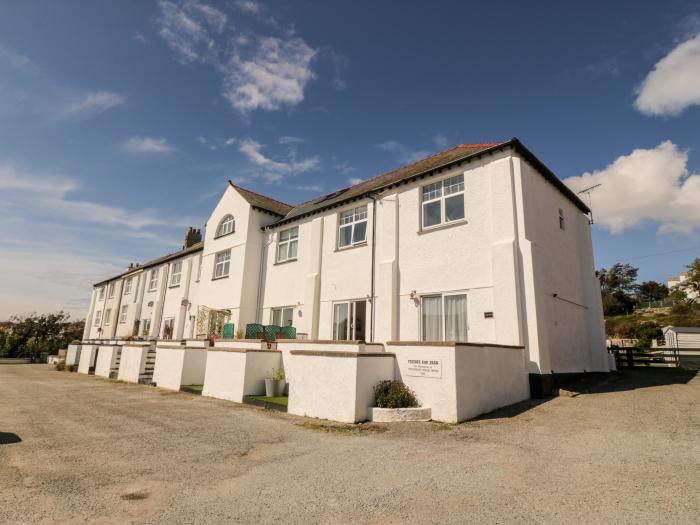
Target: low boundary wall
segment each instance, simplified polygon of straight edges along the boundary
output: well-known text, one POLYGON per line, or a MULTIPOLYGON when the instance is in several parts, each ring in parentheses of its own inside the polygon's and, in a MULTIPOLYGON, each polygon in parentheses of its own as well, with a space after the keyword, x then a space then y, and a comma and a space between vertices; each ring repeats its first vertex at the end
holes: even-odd
POLYGON ((78 364, 80 360, 80 356, 82 345, 78 344, 69 344, 68 349, 66 356, 66 365, 74 365, 78 364))
POLYGON ((203 384, 208 351, 203 347, 190 347, 178 345, 156 345, 156 358, 153 377, 153 382, 159 387, 178 391, 182 385, 203 384))
POLYGON ((117 369, 121 350, 121 347, 117 345, 100 345, 95 362, 95 375, 102 377, 109 378, 112 371, 117 369))
POLYGON ((146 365, 148 353, 154 346, 149 343, 133 343, 129 344, 125 344, 122 348, 121 356, 118 375, 118 380, 135 383, 139 383, 139 379, 146 371, 146 365))
POLYGON ((95 359, 97 351, 97 345, 91 344, 83 344, 81 347, 80 357, 78 367, 78 373, 88 374, 91 368, 95 367, 95 359))
POLYGON ((229 348, 217 347, 207 350, 206 370, 202 395, 241 403, 245 395, 265 395, 265 379, 282 367, 282 359, 281 352, 274 350, 229 348))
POLYGON ((303 350, 291 350, 294 377, 289 387, 288 412, 296 415, 327 419, 351 423, 369 420, 371 407, 374 403, 374 387, 379 381, 394 379, 394 354, 383 353, 303 350))
POLYGON ((414 391, 421 405, 432 408, 432 419, 452 423, 466 420, 502 407, 530 398, 528 376, 525 365, 524 347, 472 343, 410 342, 386 342, 387 350, 396 355, 396 377, 414 391))

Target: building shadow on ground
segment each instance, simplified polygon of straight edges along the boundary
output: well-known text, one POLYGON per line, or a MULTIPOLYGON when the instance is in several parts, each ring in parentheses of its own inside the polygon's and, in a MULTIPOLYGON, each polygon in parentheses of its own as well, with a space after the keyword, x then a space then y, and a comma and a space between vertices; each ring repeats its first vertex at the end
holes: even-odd
POLYGON ((20 437, 17 434, 9 432, 0 432, 0 445, 10 444, 17 443, 22 441, 20 437))
POLYGON ((471 421, 507 418, 514 417, 561 396, 575 396, 581 394, 593 394, 619 392, 677 384, 686 384, 699 375, 700 371, 675 368, 647 367, 637 367, 635 368, 624 368, 617 372, 562 375, 556 377, 552 395, 545 398, 532 398, 479 416, 471 421))

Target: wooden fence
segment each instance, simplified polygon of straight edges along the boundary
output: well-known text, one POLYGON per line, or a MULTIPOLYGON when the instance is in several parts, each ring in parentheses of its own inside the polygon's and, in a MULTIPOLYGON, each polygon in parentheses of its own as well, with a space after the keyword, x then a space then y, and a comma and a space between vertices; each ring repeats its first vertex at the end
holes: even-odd
POLYGON ((618 368, 627 367, 680 367, 694 369, 700 369, 700 349, 682 349, 666 347, 658 348, 614 348, 609 350, 615 355, 616 364, 618 368))

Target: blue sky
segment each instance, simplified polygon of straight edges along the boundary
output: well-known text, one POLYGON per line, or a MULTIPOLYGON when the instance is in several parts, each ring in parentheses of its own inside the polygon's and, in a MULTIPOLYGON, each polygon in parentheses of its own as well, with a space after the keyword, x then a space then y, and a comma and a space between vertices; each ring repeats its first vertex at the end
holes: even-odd
POLYGON ((627 261, 639 266, 641 279, 664 280, 700 254, 700 108, 700 4, 685 2, 641 2, 589 3, 538 2, 536 9, 517 2, 492 5, 462 2, 281 2, 249 0, 172 2, 4 2, 0 7, 0 254, 0 318, 22 311, 68 309, 80 317, 86 308, 91 283, 128 265, 177 249, 187 225, 201 226, 230 178, 252 189, 292 204, 366 178, 459 143, 495 141, 517 136, 573 189, 603 183, 591 196, 596 219, 594 240, 597 266, 627 261))

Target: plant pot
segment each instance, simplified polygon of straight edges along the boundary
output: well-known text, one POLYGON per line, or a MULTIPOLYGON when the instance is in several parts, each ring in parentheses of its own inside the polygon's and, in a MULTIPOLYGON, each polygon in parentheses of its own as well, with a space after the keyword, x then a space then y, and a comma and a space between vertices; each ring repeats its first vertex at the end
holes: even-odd
POLYGON ((284 379, 277 380, 273 379, 265 379, 266 397, 279 397, 284 395, 285 383, 284 379))

